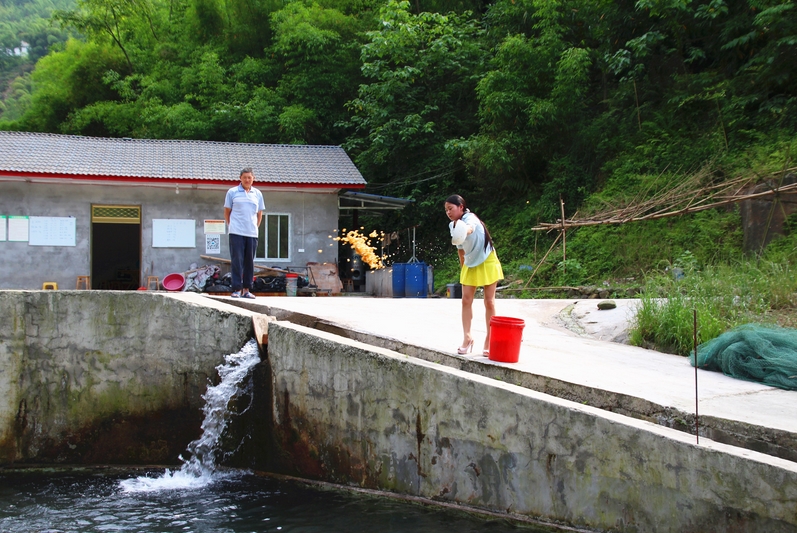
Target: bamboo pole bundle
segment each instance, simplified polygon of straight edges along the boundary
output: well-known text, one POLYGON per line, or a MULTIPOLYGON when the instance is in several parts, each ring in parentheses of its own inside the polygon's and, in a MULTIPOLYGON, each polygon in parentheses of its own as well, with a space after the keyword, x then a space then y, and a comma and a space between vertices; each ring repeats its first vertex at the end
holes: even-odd
MULTIPOLYGON (((625 205, 617 207, 610 206, 605 210, 582 218, 560 219, 552 223, 539 223, 531 229, 535 231, 563 231, 569 228, 611 224, 619 224, 677 216, 716 208, 750 199, 761 198, 787 192, 797 192, 797 183, 774 186, 768 190, 755 193, 749 192, 754 184, 764 181, 758 176, 739 177, 716 184, 702 185, 710 176, 707 172, 699 171, 667 189, 663 189, 644 200, 639 197, 648 195, 650 190, 658 179, 625 205)), ((796 166, 773 174, 771 177, 781 177, 788 172, 797 170, 796 166)))

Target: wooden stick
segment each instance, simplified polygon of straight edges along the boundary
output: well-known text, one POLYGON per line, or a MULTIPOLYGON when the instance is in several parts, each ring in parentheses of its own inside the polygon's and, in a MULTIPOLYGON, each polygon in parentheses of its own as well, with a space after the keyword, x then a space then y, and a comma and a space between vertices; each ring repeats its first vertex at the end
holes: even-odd
POLYGON ((185 271, 181 272, 185 275, 190 274, 196 272, 200 270, 203 270, 208 267, 207 266, 204 266, 200 267, 192 269, 185 271))
POLYGON ((537 266, 524 286, 525 289, 529 284, 540 267, 550 253, 554 248, 556 244, 561 237, 561 233, 559 233, 549 249, 538 264, 537 266))
MULTIPOLYGON (((514 288, 510 288, 510 286, 506 286, 501 290, 508 291, 546 291, 569 290, 571 289, 576 290, 580 290, 579 287, 564 286, 550 287, 532 287, 514 288)), ((521 279, 516 281, 522 281, 521 279)))
POLYGON ((561 217, 562 225, 561 230, 563 245, 563 271, 566 275, 566 230, 565 219, 564 202, 560 193, 560 203, 561 217))
MULTIPOLYGON (((227 264, 231 264, 231 260, 223 258, 203 255, 200 255, 200 258, 211 260, 227 264)), ((291 273, 290 271, 276 268, 259 266, 260 265, 254 265, 254 268, 260 270, 266 270, 279 272, 284 273, 291 273)))
POLYGON ((698 410, 698 366, 697 333, 697 313, 696 308, 693 309, 694 323, 693 331, 694 333, 694 352, 695 384, 695 426, 696 444, 699 444, 699 433, 698 410))

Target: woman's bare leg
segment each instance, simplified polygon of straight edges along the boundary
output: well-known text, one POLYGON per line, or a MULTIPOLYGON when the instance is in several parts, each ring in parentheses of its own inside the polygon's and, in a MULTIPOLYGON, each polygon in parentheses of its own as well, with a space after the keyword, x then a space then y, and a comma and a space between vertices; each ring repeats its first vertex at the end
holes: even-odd
POLYGON ((484 351, 489 350, 490 344, 490 323, 491 319, 495 314, 495 298, 497 286, 497 282, 484 287, 484 296, 485 316, 487 333, 484 345, 484 351))
POLYGON ((462 285, 462 310, 463 342, 461 346, 462 348, 466 348, 472 341, 471 326, 473 314, 472 307, 476 289, 475 286, 462 285))

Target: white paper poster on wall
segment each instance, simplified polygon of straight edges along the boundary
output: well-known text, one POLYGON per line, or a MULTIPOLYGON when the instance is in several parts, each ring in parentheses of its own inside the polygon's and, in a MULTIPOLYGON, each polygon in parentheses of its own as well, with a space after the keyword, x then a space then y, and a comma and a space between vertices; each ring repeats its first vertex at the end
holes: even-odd
POLYGON ((217 220, 206 219, 204 222, 204 234, 226 234, 226 224, 225 220, 217 220))
POLYGON ((196 225, 195 220, 189 219, 153 219, 153 227, 152 234, 153 240, 152 244, 153 248, 196 248, 196 225))
POLYGON ((0 241, 6 241, 7 239, 7 235, 6 231, 7 225, 7 217, 4 215, 0 215, 0 241))
POLYGON ((8 216, 8 240, 18 242, 28 242, 28 216, 8 216))
POLYGON ((29 219, 29 245, 38 246, 76 246, 76 217, 47 217, 31 216, 29 219))
POLYGON ((221 254, 220 245, 220 235, 216 234, 206 234, 206 254, 221 254))

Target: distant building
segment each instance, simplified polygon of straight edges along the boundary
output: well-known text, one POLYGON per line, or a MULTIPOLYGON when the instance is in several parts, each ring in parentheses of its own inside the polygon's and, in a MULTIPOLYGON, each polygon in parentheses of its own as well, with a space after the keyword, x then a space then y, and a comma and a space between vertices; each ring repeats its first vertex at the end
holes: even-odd
POLYGON ((26 41, 21 41, 20 46, 16 47, 12 50, 12 55, 20 57, 27 57, 29 49, 29 43, 25 42, 26 41))

